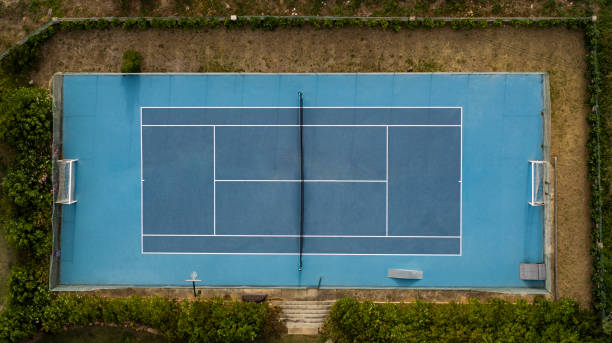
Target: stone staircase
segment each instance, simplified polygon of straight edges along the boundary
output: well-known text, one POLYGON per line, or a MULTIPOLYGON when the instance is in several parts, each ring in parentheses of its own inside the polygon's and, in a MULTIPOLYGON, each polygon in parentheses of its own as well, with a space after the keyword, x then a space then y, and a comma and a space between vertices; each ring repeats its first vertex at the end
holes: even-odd
POLYGON ((327 316, 335 300, 329 300, 327 301, 272 301, 271 304, 281 308, 281 319, 286 325, 288 330, 288 334, 295 335, 317 335, 327 316))

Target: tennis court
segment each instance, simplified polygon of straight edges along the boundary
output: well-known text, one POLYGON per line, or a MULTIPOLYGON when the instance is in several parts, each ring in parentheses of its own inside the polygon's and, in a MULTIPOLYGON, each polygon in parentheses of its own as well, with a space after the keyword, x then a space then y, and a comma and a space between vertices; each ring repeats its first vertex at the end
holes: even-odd
POLYGON ((55 286, 88 285, 182 286, 192 270, 197 271, 206 286, 300 287, 316 284, 320 279, 322 287, 494 287, 544 289, 544 279, 526 280, 519 278, 519 263, 546 263, 546 206, 535 206, 546 197, 544 176, 533 174, 547 164, 546 137, 547 80, 546 74, 413 74, 61 74, 54 77, 55 119, 55 143, 60 161, 71 161, 61 184, 71 198, 55 206, 53 271, 56 275, 55 286), (423 278, 409 279, 393 276, 391 270, 419 271, 423 278))
POLYGON ((305 254, 460 254, 460 202, 461 108, 303 107, 303 180, 300 176, 298 107, 281 108, 216 107, 212 108, 142 108, 143 196, 143 252, 148 253, 210 253, 297 254, 301 235, 305 254), (300 235, 301 183, 304 182, 304 224, 300 235))

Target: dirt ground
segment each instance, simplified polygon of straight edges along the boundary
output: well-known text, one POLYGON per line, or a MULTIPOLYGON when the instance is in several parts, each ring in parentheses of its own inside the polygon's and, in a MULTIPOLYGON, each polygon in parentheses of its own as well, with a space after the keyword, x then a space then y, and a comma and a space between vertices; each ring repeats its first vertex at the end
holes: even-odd
POLYGON ((132 32, 117 30, 59 33, 43 46, 40 67, 31 75, 36 85, 47 87, 54 72, 119 72, 122 53, 129 48, 137 50, 143 54, 143 71, 148 72, 403 72, 411 71, 476 72, 550 72, 552 107, 552 156, 558 156, 558 223, 559 237, 558 282, 559 296, 575 298, 586 306, 591 298, 590 226, 588 205, 589 193, 586 172, 587 109, 586 105, 585 54, 583 33, 564 29, 533 29, 503 27, 484 30, 456 31, 446 29, 392 32, 365 28, 350 28, 330 30, 298 29, 285 29, 269 32, 248 29, 228 31, 224 29, 193 31, 176 30, 132 32))

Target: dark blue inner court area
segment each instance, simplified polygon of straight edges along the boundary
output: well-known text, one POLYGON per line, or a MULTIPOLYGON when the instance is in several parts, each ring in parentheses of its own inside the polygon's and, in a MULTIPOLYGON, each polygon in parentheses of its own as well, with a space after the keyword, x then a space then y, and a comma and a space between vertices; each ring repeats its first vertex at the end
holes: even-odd
POLYGON ((404 254, 459 255, 461 247, 461 108, 330 108, 303 108, 303 180, 300 175, 298 108, 202 108, 142 108, 143 236, 143 251, 147 253, 229 253, 298 254, 301 235, 304 254, 404 254), (300 234, 301 182, 304 182, 304 228, 300 234))

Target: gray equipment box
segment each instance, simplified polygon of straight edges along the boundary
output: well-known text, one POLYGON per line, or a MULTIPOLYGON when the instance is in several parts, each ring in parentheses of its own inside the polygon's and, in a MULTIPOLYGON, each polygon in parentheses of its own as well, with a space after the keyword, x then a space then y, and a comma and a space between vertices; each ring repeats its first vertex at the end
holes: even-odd
POLYGON ((410 279, 422 279, 423 277, 423 271, 418 270, 396 269, 388 269, 388 276, 389 278, 410 279))
POLYGON ((545 264, 542 263, 534 264, 521 263, 519 267, 520 280, 546 280, 546 271, 545 264))

